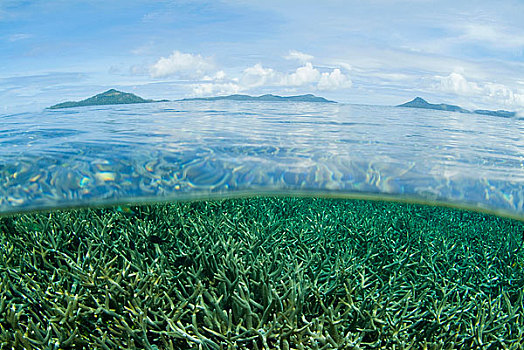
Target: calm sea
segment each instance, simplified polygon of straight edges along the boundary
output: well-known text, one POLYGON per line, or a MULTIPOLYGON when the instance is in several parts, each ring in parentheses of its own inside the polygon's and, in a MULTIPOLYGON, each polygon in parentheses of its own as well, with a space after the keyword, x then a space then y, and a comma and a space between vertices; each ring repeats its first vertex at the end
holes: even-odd
POLYGON ((46 208, 229 196, 249 194, 293 194, 359 197, 401 198, 410 201, 444 203, 491 211, 522 218, 524 211, 524 120, 430 110, 378 106, 312 103, 265 103, 221 101, 215 102, 189 101, 181 102, 86 107, 0 116, 0 213, 25 211, 46 208))

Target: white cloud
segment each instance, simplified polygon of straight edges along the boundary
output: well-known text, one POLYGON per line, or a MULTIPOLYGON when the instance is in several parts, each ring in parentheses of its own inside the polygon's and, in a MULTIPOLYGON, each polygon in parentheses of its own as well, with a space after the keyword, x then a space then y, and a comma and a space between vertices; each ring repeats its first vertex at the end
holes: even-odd
POLYGON ((407 75, 409 74, 399 73, 379 72, 371 72, 366 74, 369 76, 376 77, 382 80, 387 81, 393 81, 398 82, 402 81, 413 80, 413 76, 407 75))
POLYGON ((297 60, 304 64, 305 63, 310 62, 314 57, 308 54, 303 53, 295 50, 291 50, 287 56, 284 56, 285 59, 292 60, 297 60))
POLYGON ((514 47, 519 48, 524 46, 524 33, 517 28, 506 28, 503 26, 496 26, 488 24, 470 23, 463 23, 461 29, 464 33, 458 38, 468 41, 476 41, 484 43, 488 42, 496 47, 504 47, 509 48, 514 47))
POLYGON ((248 87, 256 87, 264 85, 272 85, 276 82, 279 77, 279 73, 270 68, 265 68, 260 64, 258 63, 253 66, 245 69, 240 79, 240 85, 248 87))
POLYGON ((181 78, 201 78, 207 73, 214 69, 214 65, 210 58, 204 58, 200 55, 196 55, 174 51, 168 58, 162 57, 154 64, 149 68, 150 75, 154 78, 158 78, 174 76, 181 78))
POLYGON ((244 70, 239 82, 239 86, 243 89, 247 89, 265 86, 296 87, 309 86, 314 89, 325 90, 333 90, 339 88, 350 88, 352 83, 348 76, 343 73, 338 67, 329 72, 322 73, 309 62, 302 66, 298 67, 294 72, 286 74, 275 70, 271 68, 264 68, 261 64, 257 64, 244 70))
POLYGON ((310 62, 307 62, 304 66, 297 68, 295 72, 283 77, 282 82, 281 80, 281 85, 290 86, 301 86, 309 83, 313 83, 319 80, 321 75, 319 71, 315 68, 314 68, 310 62))
POLYGON ((350 79, 345 75, 338 68, 329 73, 322 73, 322 74, 318 83, 318 89, 323 90, 333 90, 341 88, 347 88, 351 87, 352 83, 350 79))
POLYGON ((484 92, 488 97, 497 101, 503 101, 504 105, 517 107, 524 108, 524 90, 520 90, 514 91, 505 86, 501 84, 487 82, 484 86, 484 92))
POLYGON ((481 101, 489 105, 504 106, 508 108, 524 108, 524 89, 512 89, 500 83, 486 82, 479 83, 469 81, 461 74, 455 72, 445 77, 440 76, 436 76, 435 79, 437 83, 435 87, 439 90, 449 93, 453 93, 461 96, 476 97, 481 101))
POLYGON ((439 87, 440 90, 445 92, 454 93, 461 95, 472 95, 480 93, 482 90, 476 83, 467 81, 463 75, 456 72, 454 72, 447 76, 436 76, 436 78, 439 82, 440 86, 439 87))
POLYGON ((202 78, 202 80, 209 81, 224 81, 226 78, 226 73, 222 70, 218 70, 213 76, 209 76, 207 75, 202 78))
POLYGON ((228 95, 237 93, 241 91, 242 89, 238 84, 234 83, 203 83, 201 84, 196 84, 192 85, 192 92, 193 96, 203 96, 224 95, 228 95))
MULTIPOLYGON (((195 55, 174 51, 172 55, 166 58, 162 57, 153 65, 149 67, 149 74, 153 77, 166 77, 171 76, 202 81, 190 85, 193 96, 202 96, 230 94, 242 91, 257 90, 257 88, 265 88, 276 87, 280 89, 304 87, 313 90, 333 90, 351 87, 352 83, 349 77, 339 67, 328 71, 324 68, 320 70, 310 62, 306 62, 291 72, 286 73, 264 66, 259 63, 244 69, 238 77, 229 77, 223 70, 213 71, 214 66, 210 60, 199 55, 195 55)), ((302 60, 310 59, 313 57, 296 51, 291 51, 290 55, 295 59, 302 60)), ((132 71, 136 73, 140 73, 139 67, 135 67, 132 71)))
POLYGON ((280 85, 287 86, 297 86, 312 85, 316 84, 316 88, 320 90, 333 90, 341 88, 347 88, 351 87, 352 83, 348 76, 342 73, 342 71, 338 68, 333 69, 331 72, 324 72, 322 73, 309 62, 307 62, 304 66, 297 68, 295 72, 284 76, 280 81, 280 85))

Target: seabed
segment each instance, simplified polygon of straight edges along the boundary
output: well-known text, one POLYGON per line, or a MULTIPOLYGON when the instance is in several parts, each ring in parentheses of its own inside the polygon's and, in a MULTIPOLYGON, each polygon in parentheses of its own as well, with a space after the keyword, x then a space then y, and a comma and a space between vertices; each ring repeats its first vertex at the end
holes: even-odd
POLYGON ((257 197, 252 198, 41 212, 0 218, 0 349, 457 349, 520 349, 524 343, 524 271, 524 222, 490 215, 448 208, 376 201, 334 199, 257 197))

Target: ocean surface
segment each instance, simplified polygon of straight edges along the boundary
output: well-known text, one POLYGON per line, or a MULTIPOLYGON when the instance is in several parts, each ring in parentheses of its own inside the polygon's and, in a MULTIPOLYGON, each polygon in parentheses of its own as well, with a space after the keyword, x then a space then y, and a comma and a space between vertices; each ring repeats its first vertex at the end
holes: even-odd
POLYGON ((524 119, 383 106, 287 102, 187 101, 179 102, 85 107, 0 116, 0 213, 21 212, 49 208, 202 198, 215 198, 256 194, 275 195, 338 196, 352 198, 387 198, 418 202, 440 203, 490 211, 519 218, 524 214, 524 119))

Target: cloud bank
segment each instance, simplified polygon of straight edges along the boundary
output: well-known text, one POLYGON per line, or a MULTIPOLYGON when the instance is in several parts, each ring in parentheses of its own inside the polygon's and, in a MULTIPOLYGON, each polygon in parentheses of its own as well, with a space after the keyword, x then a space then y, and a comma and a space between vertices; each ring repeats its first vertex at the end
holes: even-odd
MULTIPOLYGON (((378 86, 397 88, 403 83, 414 85, 416 79, 412 74, 394 73, 385 73, 375 69, 352 69, 349 64, 336 64, 323 62, 319 65, 315 64, 316 60, 313 56, 299 51, 291 50, 283 59, 296 62, 296 66, 286 71, 264 65, 260 62, 244 68, 238 68, 234 71, 221 69, 212 59, 198 54, 186 53, 175 50, 170 56, 160 58, 146 69, 151 78, 174 79, 184 84, 189 96, 201 96, 224 95, 238 93, 250 93, 254 94, 274 91, 295 92, 306 92, 329 91, 341 93, 354 85, 348 73, 351 69, 358 82, 358 87, 366 89, 372 94, 378 86), (366 81, 374 80, 374 85, 363 85, 362 78, 366 81)), ((498 82, 473 80, 465 76, 464 69, 458 69, 447 75, 430 75, 420 80, 418 89, 433 94, 451 94, 470 102, 470 107, 477 104, 512 109, 522 109, 524 105, 524 87, 511 88, 498 82)))
POLYGON ((200 55, 195 55, 178 51, 174 51, 169 57, 161 57, 156 63, 151 66, 149 70, 151 77, 156 78, 174 77, 185 78, 201 78, 207 73, 211 72, 215 67, 211 59, 209 58, 204 58, 200 55))
POLYGON ((292 60, 297 60, 302 63, 306 63, 312 61, 314 57, 311 55, 300 52, 295 50, 291 50, 287 56, 284 56, 285 59, 292 60))
POLYGON ((484 102, 493 105, 501 104, 509 108, 524 108, 524 89, 511 89, 502 84, 493 82, 479 82, 469 81, 464 75, 454 72, 446 76, 435 76, 434 80, 436 83, 434 86, 436 89, 446 93, 451 93, 460 96, 470 97, 475 96, 479 97, 484 102))
MULTIPOLYGON (((243 69, 237 77, 228 78, 223 71, 219 71, 212 75, 207 75, 202 79, 206 82, 195 83, 191 85, 193 96, 204 96, 218 94, 225 94, 252 91, 263 88, 269 88, 292 89, 303 88, 312 91, 321 91, 342 89, 346 89, 352 87, 352 82, 349 76, 344 72, 342 68, 318 68, 311 62, 313 56, 297 51, 290 51, 288 55, 283 57, 286 59, 299 61, 301 65, 290 72, 284 72, 268 67, 264 67, 260 62, 254 65, 243 69)), ((192 57, 184 56, 188 54, 178 53, 171 61, 180 61, 179 57, 184 57, 184 62, 192 60, 202 63, 203 59, 199 56, 190 55, 192 57)), ((200 71, 196 70, 197 65, 186 65, 184 70, 185 74, 190 73, 194 76, 198 76, 200 71), (192 73, 189 69, 193 69, 192 73)), ((167 66, 163 61, 167 59, 161 58, 152 68, 152 72, 158 66, 167 66)), ((174 74, 180 76, 180 68, 174 74)), ((210 65, 206 65, 205 68, 210 68, 210 65)))

